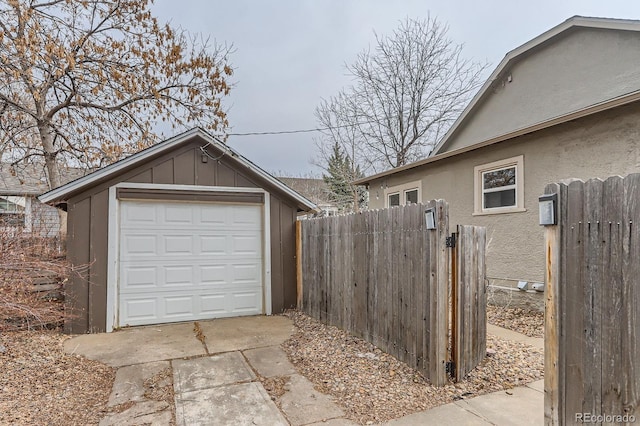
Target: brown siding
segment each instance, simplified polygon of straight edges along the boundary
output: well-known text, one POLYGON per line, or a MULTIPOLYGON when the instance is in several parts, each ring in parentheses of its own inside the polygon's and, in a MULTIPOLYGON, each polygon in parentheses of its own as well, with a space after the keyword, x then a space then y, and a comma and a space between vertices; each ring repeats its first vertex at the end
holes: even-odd
POLYGON ((91 196, 91 214, 90 221, 91 237, 89 253, 91 280, 88 288, 89 292, 89 331, 100 331, 105 330, 106 326, 107 275, 108 229, 108 215, 104 214, 108 211, 108 190, 104 190, 99 193, 91 196))
POLYGON ((174 168, 175 184, 194 185, 195 183, 195 177, 194 158, 195 154, 194 149, 192 149, 181 154, 176 156, 174 160, 174 168))
POLYGON ((283 297, 284 309, 293 308, 296 306, 297 296, 297 287, 289 285, 289 283, 296 283, 295 240, 295 222, 297 218, 297 214, 296 209, 284 203, 280 203, 280 229, 281 240, 282 277, 282 282, 286 283, 283 287, 283 297))
POLYGON ((153 168, 153 183, 158 184, 170 184, 174 183, 174 163, 173 158, 169 158, 171 159, 166 160, 153 168))
POLYGON ((297 295, 295 273, 295 224, 297 209, 287 203, 289 197, 260 178, 228 156, 210 147, 206 148, 211 156, 205 163, 200 148, 205 142, 196 136, 192 142, 188 142, 172 151, 150 159, 142 165, 123 171, 120 175, 96 184, 73 196, 68 201, 69 214, 68 218, 69 230, 68 251, 70 260, 76 265, 88 265, 89 285, 85 277, 74 277, 69 286, 69 303, 75 307, 77 316, 64 325, 66 333, 79 333, 105 331, 106 325, 108 226, 108 188, 120 182, 242 187, 262 187, 270 193, 271 217, 270 231, 271 235, 272 311, 277 314, 287 308, 295 306, 297 295))
MULTIPOLYGON (((77 267, 89 265, 90 261, 89 253, 90 237, 91 199, 86 198, 69 205, 68 214, 68 242, 67 247, 69 260, 77 267)), ((66 305, 71 314, 70 320, 65 321, 65 333, 85 333, 88 329, 88 279, 90 275, 89 269, 80 268, 78 274, 72 274, 70 284, 67 289, 66 305)))
POLYGON ((271 276, 272 310, 275 313, 282 311, 284 308, 284 296, 282 262, 282 240, 280 216, 281 201, 271 195, 270 199, 271 245, 271 276))

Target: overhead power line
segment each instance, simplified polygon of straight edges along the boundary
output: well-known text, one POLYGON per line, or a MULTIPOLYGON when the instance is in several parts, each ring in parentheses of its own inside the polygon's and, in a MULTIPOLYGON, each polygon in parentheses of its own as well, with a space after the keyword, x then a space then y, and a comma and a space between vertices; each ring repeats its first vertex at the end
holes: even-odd
POLYGON ((250 136, 271 135, 290 134, 319 132, 338 129, 342 128, 353 127, 366 124, 370 124, 375 123, 372 121, 359 123, 347 124, 339 126, 305 129, 274 131, 247 132, 243 133, 228 133, 219 136, 250 136))

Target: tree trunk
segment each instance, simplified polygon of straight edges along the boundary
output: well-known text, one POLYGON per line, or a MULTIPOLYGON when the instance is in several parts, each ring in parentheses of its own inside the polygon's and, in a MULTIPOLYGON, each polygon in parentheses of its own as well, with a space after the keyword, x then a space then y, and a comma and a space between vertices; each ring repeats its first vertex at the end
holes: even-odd
MULTIPOLYGON (((39 123, 38 128, 44 155, 45 166, 47 173, 47 177, 48 185, 50 190, 58 187, 62 185, 61 177, 58 169, 56 160, 57 154, 54 145, 53 137, 49 127, 46 123, 39 123)), ((59 228, 59 236, 61 240, 65 238, 67 231, 66 213, 60 209, 58 210, 59 228)))

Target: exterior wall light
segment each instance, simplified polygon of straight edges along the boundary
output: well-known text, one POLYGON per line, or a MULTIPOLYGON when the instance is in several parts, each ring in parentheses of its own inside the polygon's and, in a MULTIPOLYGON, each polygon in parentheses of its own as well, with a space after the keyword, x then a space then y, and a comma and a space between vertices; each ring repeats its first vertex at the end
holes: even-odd
POLYGON ((544 195, 539 197, 539 224, 545 226, 553 225, 557 225, 557 193, 544 195))
POLYGON ((436 228, 435 208, 429 208, 425 210, 425 217, 426 229, 429 230, 435 230, 436 228))

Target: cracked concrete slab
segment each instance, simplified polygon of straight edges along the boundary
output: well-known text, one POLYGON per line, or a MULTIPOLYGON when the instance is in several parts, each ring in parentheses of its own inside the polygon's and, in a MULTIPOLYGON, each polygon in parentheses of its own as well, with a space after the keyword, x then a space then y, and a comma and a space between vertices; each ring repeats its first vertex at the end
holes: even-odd
POLYGON ((544 379, 536 381, 535 381, 528 384, 526 386, 530 388, 538 391, 544 393, 544 379))
POLYGON ((267 347, 247 350, 243 352, 250 364, 261 376, 266 377, 287 376, 298 373, 295 368, 290 362, 284 350, 278 346, 271 346, 267 347))
POLYGON ((202 355, 207 354, 202 344, 195 336, 193 331, 194 323, 189 323, 169 324, 131 328, 109 333, 90 334, 77 336, 64 342, 64 348, 67 353, 79 354, 91 359, 116 367, 202 355))
POLYGON ((344 412, 330 397, 315 390, 312 383, 304 377, 298 374, 290 375, 288 382, 285 386, 286 392, 280 399, 280 406, 285 415, 293 425, 305 425, 311 423, 342 417, 344 416, 344 412))
POLYGON ((206 338, 206 344, 210 354, 270 346, 279 345, 291 336, 293 332, 293 324, 291 320, 283 316, 254 316, 252 317, 244 317, 224 318, 199 322, 202 331, 206 338))
POLYGON ((144 381, 152 377, 158 373, 170 367, 170 363, 167 361, 156 362, 132 366, 123 367, 117 370, 111 394, 107 405, 111 407, 132 401, 134 402, 145 401, 144 393, 145 393, 144 381))
POLYGON ((143 425, 162 426, 170 424, 172 418, 172 414, 167 403, 158 401, 146 401, 137 403, 128 409, 122 412, 109 415, 104 418, 99 422, 99 426, 134 426, 143 425))
POLYGON ((420 425, 429 426, 452 425, 485 426, 492 424, 478 415, 467 410, 454 403, 449 403, 429 410, 415 413, 384 423, 387 426, 409 426, 420 425))
POLYGON ((260 383, 252 382, 247 383, 227 385, 190 392, 185 392, 176 396, 176 421, 178 426, 207 425, 249 425, 266 426, 289 425, 260 383))
POLYGON ((538 391, 525 386, 511 389, 508 391, 501 391, 466 400, 454 402, 456 404, 489 420, 492 424, 503 425, 523 426, 530 425, 540 425, 544 423, 544 396, 538 391))
POLYGON ((174 387, 177 393, 182 392, 188 392, 220 386, 222 385, 254 380, 256 376, 239 352, 230 352, 222 354, 206 357, 184 360, 175 360, 172 362, 174 377, 174 387))
POLYGON ((311 423, 305 426, 358 426, 359 424, 344 418, 336 418, 338 419, 334 419, 312 423, 311 423))

